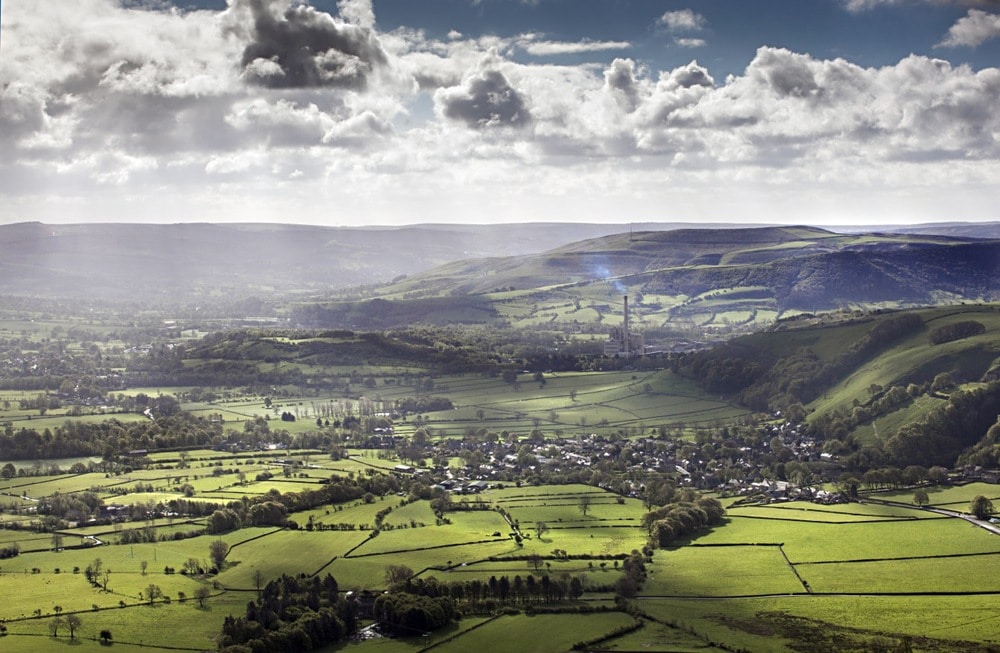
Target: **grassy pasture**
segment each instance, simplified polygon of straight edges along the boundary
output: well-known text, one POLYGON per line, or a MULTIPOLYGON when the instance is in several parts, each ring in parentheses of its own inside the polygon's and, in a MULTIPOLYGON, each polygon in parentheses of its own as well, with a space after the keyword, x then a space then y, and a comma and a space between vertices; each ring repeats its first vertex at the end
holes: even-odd
POLYGON ((162 569, 154 570, 150 561, 150 571, 145 575, 140 574, 139 563, 137 558, 132 565, 126 566, 124 562, 116 567, 112 566, 117 561, 105 560, 106 565, 112 569, 107 592, 92 586, 81 573, 43 571, 39 573, 20 573, 5 571, 0 577, 0 586, 5 595, 18 597, 17 602, 8 602, 0 608, 0 619, 8 620, 30 618, 38 608, 43 616, 57 614, 56 606, 61 607, 62 611, 92 611, 94 604, 101 608, 118 608, 123 600, 126 605, 135 605, 144 601, 140 596, 150 584, 157 584, 166 596, 176 599, 181 591, 191 597, 202 581, 178 574, 167 575, 162 573, 162 569))
MULTIPOLYGON (((918 376, 929 378, 940 372, 951 372, 959 382, 979 380, 997 356, 996 335, 1000 328, 1000 315, 990 306, 969 306, 928 309, 919 313, 926 323, 925 328, 896 342, 809 406, 817 415, 838 407, 848 409, 855 398, 864 404, 870 397, 867 389, 873 382, 886 388, 894 384, 905 384, 911 378, 918 376), (931 344, 928 337, 932 329, 946 324, 970 319, 981 322, 987 329, 983 334, 938 345, 931 344)), ((826 360, 826 352, 835 353, 844 349, 871 328, 871 322, 863 322, 853 326, 841 326, 816 332, 810 330, 798 336, 794 330, 781 332, 781 336, 792 338, 809 338, 817 354, 826 360)), ((932 401, 917 405, 919 410, 928 410, 932 405, 932 401)), ((882 429, 883 423, 878 423, 880 433, 892 431, 882 429)), ((874 436, 874 432, 869 430, 864 432, 868 437, 874 436)), ((891 419, 884 424, 888 428, 894 425, 891 419)), ((896 422, 903 418, 897 415, 896 422)))
POLYGON ((797 520, 823 522, 849 523, 878 520, 904 520, 940 518, 942 516, 932 513, 876 504, 854 504, 826 506, 800 502, 783 504, 733 506, 727 509, 731 516, 740 516, 761 519, 797 520))
POLYGON ((270 579, 285 574, 296 576, 301 573, 314 574, 332 560, 343 555, 365 540, 369 534, 365 532, 349 531, 292 531, 284 530, 270 533, 265 536, 233 546, 227 558, 227 567, 218 575, 218 580, 228 588, 243 589, 255 589, 254 573, 260 571, 265 583, 270 579))
MULTIPOLYGON (((393 504, 390 499, 376 501, 369 504, 359 501, 332 506, 321 507, 311 510, 294 513, 293 518, 302 525, 306 523, 311 515, 316 523, 320 523, 328 525, 339 524, 353 524, 359 526, 364 525, 368 528, 374 528, 376 513, 393 504)), ((428 523, 434 524, 433 518, 428 523)))
MULTIPOLYGON (((466 543, 434 549, 410 549, 399 552, 376 555, 360 555, 361 548, 349 557, 341 557, 333 561, 323 572, 332 574, 344 588, 379 588, 385 585, 384 576, 385 568, 389 565, 404 565, 418 572, 424 569, 444 567, 449 560, 456 565, 484 560, 492 556, 497 557, 523 554, 524 550, 517 547, 512 540, 501 539, 485 543, 470 544, 466 543)), ((444 572, 436 571, 430 574, 444 579, 444 572)), ((410 529, 408 533, 422 529, 410 529)))
MULTIPOLYGON (((538 420, 544 429, 580 429, 588 433, 598 428, 618 428, 657 423, 685 422, 697 425, 745 415, 747 411, 707 396, 690 381, 666 371, 638 374, 631 372, 575 373, 546 373, 544 388, 532 380, 532 375, 522 374, 517 387, 503 383, 501 379, 472 375, 444 375, 435 377, 433 395, 448 397, 456 409, 428 413, 429 426, 448 435, 459 435, 467 428, 478 428, 484 425, 478 414, 481 410, 489 428, 497 431, 506 429, 524 433, 533 428, 533 421, 538 420)), ((413 387, 395 383, 390 385, 379 385, 375 392, 386 402, 415 394, 413 387)), ((326 397, 287 398, 282 405, 302 403, 308 415, 313 415, 312 405, 320 406, 329 400, 339 401, 343 398, 339 394, 326 397)), ((244 420, 251 412, 243 400, 213 402, 209 412, 237 411, 244 420)), ((283 422, 272 428, 282 428, 294 433, 315 428, 314 417, 305 416, 294 422, 283 422)), ((406 435, 414 428, 409 422, 397 423, 397 434, 406 435)), ((253 403, 253 413, 263 413, 262 404, 253 403)))
MULTIPOLYGON (((970 502, 979 494, 991 499, 995 503, 1000 502, 1000 486, 983 483, 971 483, 966 485, 952 486, 930 486, 923 488, 927 493, 932 506, 967 512, 970 502)), ((881 492, 872 496, 875 498, 893 501, 906 502, 912 501, 913 490, 901 491, 881 492)))
POLYGON ((677 627, 650 621, 641 629, 614 639, 611 643, 617 650, 628 651, 655 651, 659 653, 689 653, 694 650, 703 653, 720 653, 725 650, 705 643, 703 639, 696 636, 677 627))
MULTIPOLYGON (((927 614, 935 614, 939 596, 929 600, 919 597, 870 597, 862 596, 832 597, 801 594, 789 597, 748 598, 735 600, 723 599, 688 599, 680 598, 644 600, 642 604, 645 613, 698 634, 698 639, 725 643, 729 648, 764 653, 782 653, 804 650, 871 650, 866 646, 872 639, 906 635, 917 636, 936 629, 938 624, 929 627, 927 614), (790 628, 782 628, 782 622, 787 622, 790 617, 800 619, 790 628)), ((945 622, 960 623, 953 613, 945 617, 945 622)), ((980 628, 979 639, 983 639, 983 632, 980 628)), ((982 604, 974 599, 969 603, 982 604)), ((702 650, 694 647, 684 650, 702 650)))
POLYGON ((1000 563, 1000 552, 996 553, 952 558, 933 558, 845 563, 817 564, 798 564, 797 568, 802 577, 808 581, 814 591, 828 593, 853 593, 864 587, 864 593, 885 593, 908 592, 933 594, 939 592, 997 592, 996 578, 985 570, 996 569, 1000 563))
POLYGON ((599 637, 621 627, 633 623, 633 618, 623 613, 613 612, 582 615, 521 615, 501 617, 477 629, 470 631, 434 649, 443 653, 496 650, 496 643, 501 640, 506 648, 524 653, 552 653, 560 651, 569 651, 574 643, 599 637))
POLYGON ((490 533, 500 530, 506 540, 507 525, 494 513, 497 517, 494 528, 472 531, 456 524, 415 528, 398 529, 382 532, 376 537, 370 539, 352 555, 365 555, 392 552, 407 551, 460 544, 469 544, 481 541, 499 539, 492 537, 490 533))
POLYGON ((902 404, 899 409, 880 416, 872 421, 858 426, 853 431, 855 438, 864 443, 874 443, 880 439, 879 434, 894 433, 907 424, 920 421, 927 413, 943 404, 946 400, 930 395, 923 395, 902 404))
MULTIPOLYGON (((0 546, 16 543, 20 546, 22 551, 32 549, 51 548, 52 544, 52 535, 48 533, 37 533, 27 530, 2 529, 0 532, 0 546)), ((65 544, 71 544, 75 538, 68 536, 65 539, 65 544)))
POLYGON ((433 569, 426 572, 422 576, 433 576, 443 581, 466 581, 474 579, 487 580, 492 576, 498 577, 505 575, 511 578, 518 576, 525 578, 529 575, 541 576, 547 574, 554 576, 565 574, 573 576, 582 576, 585 580, 585 584, 590 586, 610 584, 620 576, 620 572, 614 569, 611 563, 606 561, 606 567, 602 569, 599 560, 576 560, 558 559, 541 561, 537 569, 532 561, 507 558, 481 561, 453 567, 446 570, 433 569))
POLYGON ((751 519, 731 515, 725 527, 718 527, 695 540, 700 544, 743 544, 784 543, 786 552, 793 563, 880 559, 943 555, 959 553, 989 553, 1000 551, 1000 539, 957 519, 922 519, 918 520, 841 523, 831 523, 766 519, 751 519))
POLYGON ((431 509, 429 501, 417 501, 405 505, 395 509, 384 519, 384 523, 394 526, 399 526, 413 522, 428 524, 434 524, 436 519, 435 515, 431 509))
POLYGON ((0 494, 39 498, 52 495, 57 492, 62 493, 80 492, 95 487, 112 486, 126 481, 119 477, 109 479, 100 473, 88 473, 77 475, 64 475, 20 477, 0 481, 0 494))
MULTIPOLYGON (((398 497, 319 508, 290 516, 298 522, 374 524, 376 512, 392 506, 384 522, 398 527, 370 538, 370 531, 294 531, 270 528, 246 529, 221 536, 232 548, 218 581, 226 592, 200 611, 190 598, 182 605, 176 600, 180 591, 190 597, 203 580, 162 572, 167 564, 180 570, 188 557, 205 562, 213 535, 175 541, 21 555, 0 565, 0 590, 33 602, 12 602, 28 621, 8 624, 19 646, 47 633, 45 620, 30 619, 35 608, 49 615, 55 606, 85 610, 85 626, 111 624, 117 641, 173 644, 168 632, 157 626, 140 627, 106 619, 133 616, 143 625, 151 616, 200 621, 179 639, 198 647, 218 630, 224 604, 241 611, 260 571, 265 580, 283 573, 331 573, 345 589, 381 588, 386 565, 402 564, 423 575, 449 580, 550 573, 582 575, 589 586, 612 584, 620 575, 610 560, 553 560, 552 549, 609 556, 643 548, 648 535, 638 524, 644 509, 639 499, 625 499, 588 485, 493 488, 472 499, 505 507, 527 537, 520 548, 508 536, 510 528, 496 511, 449 511, 450 524, 437 526, 427 501, 402 504, 398 497), (94 590, 72 568, 83 568, 97 556, 112 570, 108 594, 94 590), (120 599, 132 606, 151 581, 173 598, 171 605, 117 608, 120 599), (536 553, 545 558, 536 570, 532 562, 511 558, 536 553), (550 529, 539 539, 533 525, 544 520, 550 529), (580 508, 581 496, 591 500, 585 516, 580 508), (81 587, 68 602, 67 584, 81 587), (141 575, 141 561, 149 563, 148 574, 141 575), (410 521, 426 523, 425 527, 409 528, 410 521)), ((884 632, 920 632, 910 617, 878 624, 858 616, 834 618, 823 611, 827 605, 843 611, 864 597, 810 597, 777 546, 748 546, 755 543, 782 543, 785 554, 813 591, 858 594, 883 591, 977 591, 989 588, 992 575, 982 572, 1000 562, 1000 540, 963 522, 915 509, 867 503, 825 506, 794 502, 767 506, 729 507, 729 523, 695 538, 694 544, 735 544, 739 546, 688 546, 655 552, 641 604, 644 610, 732 645, 744 645, 751 650, 786 650, 778 636, 764 638, 727 627, 718 620, 723 613, 754 621, 757 612, 772 610, 884 632), (774 595, 767 599, 714 600, 708 597, 774 595), (973 553, 967 557, 925 558, 973 553), (696 603, 682 597, 700 597, 696 603)), ((620 647, 630 642, 660 642, 661 650, 686 650, 685 645, 702 640, 667 626, 649 624, 639 632, 607 644, 620 647)), ((312 479, 278 477, 267 482, 252 482, 213 493, 199 490, 196 497, 263 494, 273 487, 283 492, 316 486, 312 479)), ((107 481, 175 486, 173 472, 152 470, 120 479, 94 474, 76 481, 87 488, 107 481)), ((996 486, 951 487, 932 493, 932 500, 967 504, 972 497, 996 486)), ((558 615, 545 627, 568 629, 569 645, 585 638, 575 615, 558 615)), ((490 625, 464 633, 464 621, 450 632, 459 636, 443 646, 481 646, 473 638, 490 625)), ((139 492, 113 499, 117 502, 181 496, 176 492, 139 492)), ((960 637, 956 609, 942 623, 942 637, 960 637)), ((242 455, 222 462, 253 474, 252 456, 242 455)), ((161 534, 200 527, 157 520, 154 525, 161 534)), ((29 488, 53 491, 62 477, 39 477, 29 488)), ((235 475, 194 479, 191 484, 233 483, 235 475)), ((402 642, 368 642, 365 649, 401 650, 402 642)), ((0 530, 27 537, 47 548, 52 536, 0 530)), ((547 650, 559 650, 556 634, 538 634, 547 650)), ((932 597, 914 596, 914 601, 936 615, 932 597)), ((363 460, 390 468, 396 463, 372 457, 363 460)), ((329 461, 332 465, 364 467, 356 461, 329 461)), ((179 474, 203 473, 197 464, 179 474)), ((973 607, 986 605, 976 597, 967 597, 973 607)), ((985 610, 976 618, 990 624, 985 610)), ((985 632, 987 627, 975 625, 972 632, 985 632)), ((494 623, 515 623, 505 616, 494 623)), ((77 537, 92 530, 72 531, 77 537)))
POLYGON ((114 650, 135 652, 156 650, 161 646, 202 650, 215 650, 214 640, 225 616, 243 609, 248 598, 241 593, 222 593, 214 592, 202 608, 191 597, 182 603, 175 598, 169 604, 157 603, 152 606, 141 604, 119 608, 116 601, 115 606, 93 611, 88 604, 85 612, 80 613, 82 624, 74 644, 70 644, 67 630, 63 628, 58 639, 51 638, 48 628, 50 617, 7 622, 9 635, 4 638, 4 651, 29 653, 42 650, 62 650, 66 647, 82 651, 107 650, 96 639, 100 630, 107 629, 112 633, 114 650))
POLYGON ((682 547, 666 551, 658 551, 650 568, 652 573, 643 590, 644 595, 737 596, 801 593, 805 591, 779 550, 777 546, 744 546, 740 547, 682 547))

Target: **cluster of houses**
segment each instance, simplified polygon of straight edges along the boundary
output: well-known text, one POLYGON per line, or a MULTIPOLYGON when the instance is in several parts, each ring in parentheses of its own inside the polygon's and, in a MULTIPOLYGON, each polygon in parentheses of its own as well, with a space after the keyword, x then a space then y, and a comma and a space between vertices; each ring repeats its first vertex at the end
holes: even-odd
MULTIPOLYGON (((732 494, 759 494, 776 498, 806 498, 826 502, 837 500, 834 496, 812 488, 814 484, 834 480, 843 471, 832 456, 823 452, 820 443, 803 435, 802 425, 787 423, 760 426, 751 433, 696 442, 664 437, 622 437, 591 434, 569 438, 541 439, 444 439, 429 445, 422 453, 425 460, 453 460, 459 456, 465 463, 454 475, 471 481, 450 480, 451 471, 442 464, 425 469, 403 464, 397 465, 394 471, 403 474, 425 474, 431 480, 448 478, 437 485, 448 492, 475 493, 488 482, 507 482, 533 474, 575 475, 581 481, 604 485, 612 478, 642 479, 652 474, 668 475, 677 479, 679 484, 707 490, 722 490, 732 494), (806 477, 786 478, 781 470, 794 461, 811 470, 806 477)), ((637 492, 642 480, 635 480, 637 492)))

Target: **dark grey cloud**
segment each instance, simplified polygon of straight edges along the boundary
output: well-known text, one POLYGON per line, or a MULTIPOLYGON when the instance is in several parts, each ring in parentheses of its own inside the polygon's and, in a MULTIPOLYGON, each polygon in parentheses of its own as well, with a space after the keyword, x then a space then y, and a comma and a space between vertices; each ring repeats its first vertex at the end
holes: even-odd
POLYGON ((502 72, 495 70, 484 70, 468 78, 462 86, 443 89, 436 96, 444 116, 450 119, 460 121, 473 128, 497 126, 521 127, 530 123, 531 117, 523 96, 509 82, 502 72))
POLYGON ((335 20, 331 15, 307 5, 289 5, 288 0, 238 0, 237 4, 249 8, 253 21, 251 40, 244 49, 241 62, 245 78, 252 83, 273 88, 333 87, 357 89, 365 87, 370 77, 388 63, 388 58, 372 28, 335 20))
POLYGON ((762 75, 770 87, 780 96, 806 97, 819 90, 811 65, 811 61, 808 57, 801 55, 792 55, 786 51, 769 48, 761 48, 747 73, 762 75))

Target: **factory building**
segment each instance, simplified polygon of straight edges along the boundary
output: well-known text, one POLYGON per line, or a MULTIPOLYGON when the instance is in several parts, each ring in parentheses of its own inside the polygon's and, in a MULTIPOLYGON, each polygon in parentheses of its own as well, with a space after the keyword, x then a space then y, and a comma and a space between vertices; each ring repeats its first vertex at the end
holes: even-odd
POLYGON ((624 316, 622 326, 612 328, 604 345, 604 356, 642 356, 645 349, 644 337, 640 334, 632 333, 630 329, 630 319, 628 301, 628 296, 624 295, 624 316))

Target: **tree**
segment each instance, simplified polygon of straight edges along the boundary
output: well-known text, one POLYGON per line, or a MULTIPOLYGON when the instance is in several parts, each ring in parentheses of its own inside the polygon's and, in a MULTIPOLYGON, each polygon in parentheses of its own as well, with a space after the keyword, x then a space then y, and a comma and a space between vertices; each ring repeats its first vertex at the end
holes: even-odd
POLYGON ((211 560, 216 569, 221 570, 224 564, 229 551, 229 547, 225 542, 220 539, 218 539, 209 544, 209 552, 211 560))
POLYGON ((58 551, 63 548, 64 537, 61 533, 57 532, 53 532, 51 539, 52 545, 53 550, 58 551))
POLYGON ((199 586, 195 591, 194 596, 198 603, 199 607, 204 607, 204 602, 210 595, 210 590, 205 586, 199 586))
POLYGON ((152 605, 156 598, 162 597, 162 592, 161 588, 157 585, 152 583, 147 586, 146 591, 146 597, 150 605, 152 605))
POLYGON ((954 387, 955 383, 950 373, 942 372, 934 377, 931 387, 932 391, 940 391, 949 389, 954 387))
POLYGON ((101 558, 95 558, 86 568, 84 573, 87 580, 95 585, 99 583, 99 576, 102 569, 103 563, 101 558))
POLYGON ((538 521, 535 525, 536 535, 540 540, 544 534, 549 531, 548 525, 543 521, 538 521))
POLYGON ((983 520, 988 520, 994 511, 994 507, 992 501, 988 498, 982 495, 977 495, 971 502, 969 512, 978 519, 983 520))
POLYGON ((148 565, 148 561, 144 560, 143 559, 140 563, 140 565, 141 575, 145 576, 147 572, 148 565))
POLYGON ((584 494, 586 495, 581 496, 579 500, 579 507, 582 514, 586 516, 589 510, 592 500, 592 496, 584 494))
POLYGON ((939 466, 932 466, 928 471, 928 478, 936 484, 940 485, 948 482, 948 471, 946 468, 939 466))
POLYGON ((403 565, 389 565, 385 568, 384 575, 385 581, 388 587, 391 587, 405 584, 414 574, 413 570, 407 566, 403 565))
POLYGON ((76 614, 69 614, 65 619, 65 625, 69 628, 71 640, 75 638, 75 631, 81 627, 82 623, 82 619, 76 614))
POLYGON ((57 616, 49 622, 49 628, 50 632, 53 637, 58 637, 58 632, 60 628, 65 624, 62 618, 57 616))
POLYGON ((917 490, 914 495, 913 500, 914 504, 922 507, 929 503, 929 498, 928 493, 924 490, 917 490))
POLYGON ((100 630, 99 636, 103 644, 108 644, 113 639, 111 631, 107 629, 100 630))

